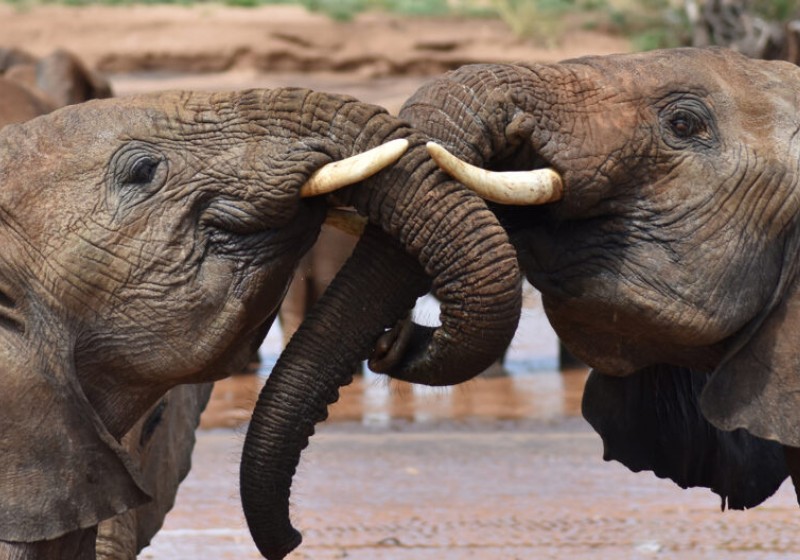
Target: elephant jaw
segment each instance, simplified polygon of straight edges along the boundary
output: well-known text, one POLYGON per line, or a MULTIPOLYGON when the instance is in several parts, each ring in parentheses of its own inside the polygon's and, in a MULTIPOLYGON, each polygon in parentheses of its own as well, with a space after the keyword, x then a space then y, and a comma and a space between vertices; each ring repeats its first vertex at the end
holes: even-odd
POLYGON ((539 283, 543 292, 542 302, 549 321, 561 340, 576 357, 591 367, 607 375, 618 376, 627 376, 649 367, 664 363, 704 371, 713 371, 722 360, 726 353, 731 341, 727 340, 708 345, 690 346, 669 340, 667 334, 661 335, 652 332, 652 328, 638 321, 634 313, 621 313, 587 304, 577 298, 558 299, 547 295, 547 287, 539 283), (597 317, 605 318, 606 322, 598 321, 597 317))

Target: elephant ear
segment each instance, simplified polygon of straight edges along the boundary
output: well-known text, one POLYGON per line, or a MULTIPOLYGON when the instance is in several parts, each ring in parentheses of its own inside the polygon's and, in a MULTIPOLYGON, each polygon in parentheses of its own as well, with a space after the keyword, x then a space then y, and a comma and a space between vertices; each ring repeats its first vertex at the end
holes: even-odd
POLYGON ((699 397, 708 379, 708 374, 675 366, 658 365, 625 377, 608 376, 596 371, 591 373, 586 385, 582 406, 583 415, 603 439, 605 460, 617 460, 635 472, 649 470, 661 478, 668 478, 683 488, 708 487, 722 498, 722 508, 744 509, 756 506, 774 493, 788 475, 782 448, 779 444, 756 437, 743 430, 729 431, 719 430, 706 420, 700 410, 699 397))
POLYGON ((745 334, 743 344, 716 369, 701 398, 702 412, 715 425, 724 430, 743 428, 760 437, 777 441, 789 447, 800 447, 800 334, 800 301, 798 283, 797 280, 763 320, 755 322, 745 334))
POLYGON ((145 503, 150 499, 139 483, 139 474, 128 455, 108 432, 85 396, 69 359, 56 359, 51 349, 31 342, 0 314, 0 374, 3 386, 0 398, 0 541, 29 542, 53 539, 72 531, 93 526, 104 519, 145 503))
POLYGON ((180 482, 188 475, 191 465, 191 457, 195 442, 195 432, 200 422, 200 416, 208 403, 214 383, 195 385, 180 385, 171 389, 151 413, 143 418, 134 430, 125 437, 129 444, 138 446, 139 460, 143 477, 153 496, 153 501, 135 510, 137 535, 136 544, 137 552, 148 545, 162 525, 167 512, 172 509, 180 482), (137 436, 132 442, 128 436, 137 436), (160 409, 160 419, 156 416, 160 409))

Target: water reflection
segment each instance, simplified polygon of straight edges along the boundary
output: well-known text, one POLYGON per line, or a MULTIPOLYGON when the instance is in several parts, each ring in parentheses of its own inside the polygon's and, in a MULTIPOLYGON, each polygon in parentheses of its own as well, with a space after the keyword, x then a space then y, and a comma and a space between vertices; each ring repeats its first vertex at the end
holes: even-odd
MULTIPOLYGON (((394 381, 368 372, 340 391, 340 400, 330 409, 328 423, 354 422, 371 427, 385 427, 404 424, 429 425, 448 421, 477 422, 533 419, 548 420, 580 415, 580 400, 587 373, 585 369, 560 371, 554 370, 558 362, 558 340, 547 321, 538 292, 527 281, 523 287, 523 310, 517 333, 507 352, 504 368, 497 366, 485 374, 465 384, 449 388, 430 388, 394 381)), ((200 428, 235 427, 247 422, 264 381, 274 366, 283 347, 283 338, 276 321, 261 348, 262 363, 257 376, 240 376, 218 382, 200 428)), ((438 301, 427 295, 419 300, 414 311, 414 319, 421 324, 437 325, 439 313, 438 301)))
MULTIPOLYGON (((428 424, 446 421, 467 421, 471 422, 526 419, 549 420, 580 415, 580 400, 588 371, 583 369, 559 371, 546 370, 501 377, 479 377, 467 383, 453 387, 435 388, 412 385, 372 374, 356 378, 354 382, 341 390, 339 401, 331 407, 328 423, 355 422, 368 426, 386 427, 396 423, 428 424)), ((242 375, 218 382, 201 423, 201 428, 236 427, 247 422, 265 379, 255 375, 242 375)))

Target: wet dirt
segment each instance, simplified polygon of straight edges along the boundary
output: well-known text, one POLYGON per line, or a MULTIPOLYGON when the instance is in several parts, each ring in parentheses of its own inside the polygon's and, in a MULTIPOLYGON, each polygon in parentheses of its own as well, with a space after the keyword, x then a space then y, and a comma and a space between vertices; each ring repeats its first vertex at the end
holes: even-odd
MULTIPOLYGON (((747 512, 721 512, 717 496, 705 490, 685 491, 648 473, 633 474, 617 463, 603 462, 601 441, 579 416, 579 402, 586 370, 539 371, 508 378, 479 379, 449 390, 420 390, 374 378, 358 381, 342 391, 342 397, 304 455, 292 490, 292 519, 305 536, 304 544, 290 559, 458 560, 535 559, 583 560, 698 559, 782 560, 800 557, 795 499, 788 481, 766 504, 747 512)), ((162 531, 140 557, 161 560, 193 559, 260 558, 250 540, 240 509, 237 485, 238 460, 244 432, 243 427, 200 431, 192 470, 162 531)), ((263 378, 240 377, 218 384, 204 426, 219 425, 219 411, 241 405, 243 421, 263 378)))
MULTIPOLYGON (((776 495, 754 510, 721 512, 719 497, 704 489, 684 490, 649 473, 633 473, 618 463, 603 462, 601 440, 580 416, 580 399, 588 371, 580 369, 561 372, 540 368, 554 360, 556 339, 546 322, 538 295, 526 285, 525 308, 518 333, 506 358, 507 377, 480 377, 455 388, 423 389, 370 374, 343 388, 339 400, 303 455, 292 491, 292 520, 304 535, 304 544, 288 558, 296 560, 650 560, 786 560, 800 558, 796 500, 788 480, 776 495)), ((218 383, 201 425, 192 469, 163 528, 140 558, 156 560, 259 559, 247 530, 238 495, 238 461, 251 408, 280 349, 280 333, 274 328, 262 349, 265 360, 259 376, 241 376, 218 383)), ((419 320, 436 315, 435 305, 423 299, 415 314, 419 320)))
MULTIPOLYGON (((357 376, 352 384, 342 388, 339 400, 329 410, 328 425, 350 424, 395 430, 440 428, 447 425, 450 430, 475 425, 485 429, 504 422, 519 425, 532 421, 545 421, 579 416, 582 391, 588 372, 584 368, 559 372, 538 372, 532 375, 495 377, 480 377, 458 386, 430 388, 410 384, 373 375, 357 376)), ((237 428, 248 421, 265 378, 253 375, 241 375, 217 383, 208 406, 201 419, 201 429, 237 428)))

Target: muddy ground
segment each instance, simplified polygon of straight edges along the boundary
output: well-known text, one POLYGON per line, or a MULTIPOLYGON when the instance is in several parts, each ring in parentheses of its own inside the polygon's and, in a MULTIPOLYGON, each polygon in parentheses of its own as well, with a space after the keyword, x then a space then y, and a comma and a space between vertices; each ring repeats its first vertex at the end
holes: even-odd
MULTIPOLYGON (((305 536, 304 545, 289 558, 297 560, 646 560, 784 560, 800 558, 797 530, 797 507, 790 482, 761 507, 745 512, 721 512, 719 497, 705 490, 683 491, 649 473, 634 474, 617 463, 602 462, 602 442, 579 416, 579 401, 587 371, 539 371, 508 378, 480 379, 450 390, 414 390, 372 379, 348 387, 304 455, 293 489, 293 520, 305 536)), ((141 557, 156 560, 258 559, 240 510, 236 483, 243 428, 201 431, 191 473, 163 530, 141 557)), ((238 378, 218 385, 211 414, 240 407, 239 421, 245 417, 261 381, 256 378, 238 378)), ((227 416, 228 426, 238 421, 227 416)))
MULTIPOLYGON (((555 337, 544 322, 536 296, 530 293, 523 323, 509 358, 510 378, 479 379, 455 389, 431 391, 390 384, 373 377, 347 388, 303 459, 293 492, 293 515, 306 540, 294 559, 447 560, 635 560, 653 558, 676 560, 771 560, 800 558, 796 506, 789 482, 764 505, 750 512, 719 512, 719 499, 708 491, 684 491, 647 473, 633 474, 618 464, 602 462, 602 443, 578 414, 585 371, 557 372, 540 369, 555 362, 555 337)), ((160 6, 70 8, 50 6, 22 10, 2 4, 0 8, 0 45, 21 47, 41 56, 60 46, 71 50, 108 74, 118 95, 177 88, 222 90, 252 87, 301 86, 353 95, 396 111, 407 97, 432 75, 469 62, 555 61, 581 55, 627 51, 626 40, 586 31, 573 31, 554 49, 512 37, 500 20, 406 19, 371 13, 343 25, 294 7, 276 6, 254 9, 160 6)), ((240 512, 237 487, 238 456, 243 440, 243 427, 264 377, 249 376, 219 383, 199 434, 193 468, 162 531, 141 557, 156 560, 203 560, 258 558, 240 512)), ((279 351, 279 334, 272 332, 263 350, 269 366, 279 351)))

